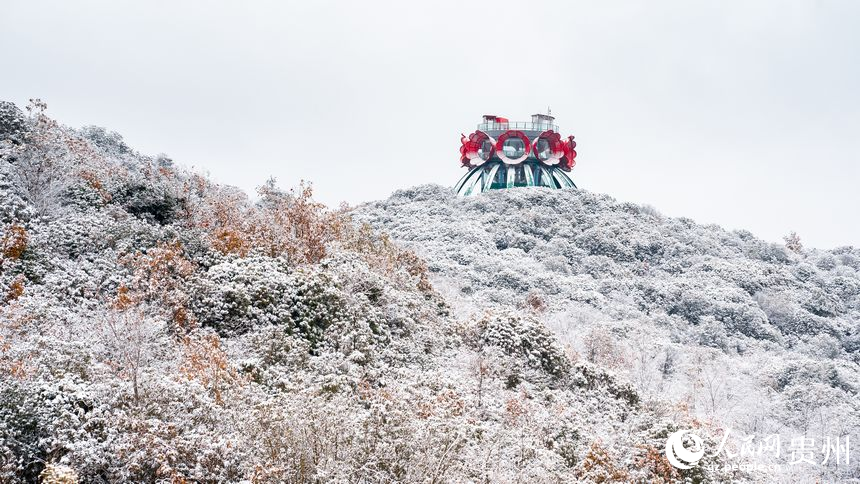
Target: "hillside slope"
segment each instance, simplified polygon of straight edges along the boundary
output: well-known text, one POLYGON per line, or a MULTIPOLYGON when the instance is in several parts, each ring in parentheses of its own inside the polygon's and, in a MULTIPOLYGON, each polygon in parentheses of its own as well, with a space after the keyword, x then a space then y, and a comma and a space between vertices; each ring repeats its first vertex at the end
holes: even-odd
MULTIPOLYGON (((0 102, 0 482, 583 482, 772 480, 773 474, 732 469, 726 456, 705 457, 699 466, 685 471, 671 467, 661 451, 669 433, 692 428, 710 447, 718 445, 726 422, 743 431, 843 435, 857 431, 857 250, 797 254, 742 234, 673 219, 586 192, 514 190, 473 199, 456 199, 447 188, 428 186, 398 192, 391 199, 348 210, 330 210, 314 201, 309 186, 283 191, 272 180, 261 185, 257 199, 176 166, 168 157, 137 154, 118 134, 96 127, 69 129, 46 116, 44 103, 35 100, 25 112, 0 102)), ((857 471, 854 467, 789 468, 781 476, 843 478, 857 471)))
MULTIPOLYGON (((753 435, 756 447, 767 435, 781 435, 787 451, 792 438, 808 436, 820 445, 838 436, 854 438, 860 429, 860 250, 848 246, 828 251, 795 249, 764 242, 743 231, 729 232, 717 226, 701 226, 690 220, 664 217, 651 208, 616 202, 608 196, 579 191, 533 188, 501 191, 470 198, 456 198, 447 187, 423 186, 396 192, 387 200, 366 204, 356 210, 357 218, 390 234, 396 241, 427 260, 432 282, 460 312, 499 307, 536 313, 580 359, 611 368, 622 380, 631 382, 647 407, 661 413, 661 401, 673 402, 692 417, 732 432, 728 444, 753 435)), ((843 478, 860 475, 856 457, 849 466, 790 465, 783 454, 781 476, 843 478)))
MULTIPOLYGON (((743 473, 697 468, 681 472, 670 467, 659 450, 669 432, 696 424, 683 412, 660 412, 602 365, 575 358, 534 315, 498 308, 461 314, 432 287, 425 262, 368 226, 354 223, 347 212, 329 210, 313 201, 308 186, 284 192, 271 181, 261 185, 258 200, 177 167, 167 156, 143 156, 127 146, 118 134, 96 127, 69 129, 46 116, 44 103, 33 101, 25 113, 10 103, 0 103, 0 377, 0 481, 7 482, 464 482, 660 481, 687 477, 708 482, 743 473)), ((717 436, 704 427, 701 435, 712 440, 717 436)))

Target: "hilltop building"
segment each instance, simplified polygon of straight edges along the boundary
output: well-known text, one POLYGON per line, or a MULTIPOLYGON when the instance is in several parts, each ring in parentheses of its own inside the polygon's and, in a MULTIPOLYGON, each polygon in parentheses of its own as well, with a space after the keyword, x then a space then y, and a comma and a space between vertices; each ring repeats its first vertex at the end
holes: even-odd
POLYGON ((577 187, 567 174, 575 166, 576 144, 573 136, 562 138, 551 114, 533 114, 530 122, 511 122, 506 118, 494 115, 484 115, 482 123, 478 125, 477 130, 468 136, 461 135, 461 164, 469 170, 454 188, 460 196, 471 196, 491 190, 527 186, 540 186, 557 189, 577 187))

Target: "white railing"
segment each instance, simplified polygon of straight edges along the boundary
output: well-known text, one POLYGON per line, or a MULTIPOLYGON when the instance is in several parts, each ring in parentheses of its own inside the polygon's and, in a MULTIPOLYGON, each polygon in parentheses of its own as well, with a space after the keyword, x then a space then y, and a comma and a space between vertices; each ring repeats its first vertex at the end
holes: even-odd
POLYGON ((520 122, 512 122, 500 123, 495 122, 491 123, 479 123, 477 129, 481 131, 501 131, 514 130, 541 131, 552 130, 558 132, 558 126, 550 123, 520 122))

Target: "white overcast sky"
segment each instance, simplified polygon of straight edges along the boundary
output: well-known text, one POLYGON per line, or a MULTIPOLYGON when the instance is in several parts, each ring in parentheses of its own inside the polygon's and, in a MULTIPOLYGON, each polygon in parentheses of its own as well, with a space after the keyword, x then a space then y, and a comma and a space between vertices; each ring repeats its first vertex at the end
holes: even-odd
POLYGON ((436 1, 75 1, 3 0, 0 10, 0 98, 24 105, 29 97, 42 97, 54 117, 71 127, 95 124, 120 132, 131 146, 146 154, 166 153, 179 163, 206 171, 216 180, 252 191, 271 175, 284 187, 311 180, 321 201, 356 203, 386 197, 394 190, 428 182, 453 185, 462 173, 458 165, 459 133, 472 131, 484 112, 521 120, 550 106, 564 133, 577 136, 579 157, 572 177, 582 188, 653 206, 663 213, 750 231, 772 242, 794 229, 807 245, 824 248, 860 244, 860 167, 860 1, 644 1, 640 2, 436 1))

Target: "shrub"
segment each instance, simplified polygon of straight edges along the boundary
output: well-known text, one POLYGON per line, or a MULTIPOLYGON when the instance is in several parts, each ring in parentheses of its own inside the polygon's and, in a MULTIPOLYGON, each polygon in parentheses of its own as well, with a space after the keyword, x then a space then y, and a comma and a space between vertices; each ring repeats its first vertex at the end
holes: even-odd
POLYGON ((785 245, 786 248, 796 253, 802 253, 803 247, 801 240, 797 233, 792 231, 791 233, 784 237, 785 245))
POLYGON ((587 362, 577 361, 571 369, 570 383, 572 387, 580 388, 591 391, 603 390, 615 398, 627 403, 632 406, 638 405, 640 401, 640 396, 630 384, 619 382, 614 375, 599 367, 587 362))
POLYGON ((595 363, 612 368, 618 368, 626 365, 627 359, 621 347, 616 343, 617 337, 605 329, 598 327, 591 330, 583 337, 584 351, 585 358, 591 363, 595 363))
POLYGON ((831 362, 826 362, 808 360, 804 361, 790 361, 786 363, 777 370, 774 378, 775 384, 775 388, 779 391, 783 391, 787 388, 794 386, 807 386, 814 383, 818 383, 829 386, 833 388, 849 388, 847 384, 842 381, 837 370, 831 362))
POLYGON ((492 314, 486 315, 477 322, 478 342, 480 346, 494 346, 499 348, 507 354, 524 358, 529 365, 540 368, 547 373, 555 377, 560 377, 566 374, 570 366, 570 361, 554 335, 542 324, 535 319, 510 313, 492 314))
POLYGON ((768 323, 767 315, 760 309, 746 292, 730 286, 715 286, 705 287, 701 279, 691 281, 683 281, 679 284, 673 285, 669 292, 667 312, 671 315, 678 315, 697 325, 707 316, 721 322, 729 333, 737 333, 760 339, 774 339, 778 335, 768 323))
POLYGON ((45 462, 62 457, 78 430, 82 427, 87 415, 92 409, 92 402, 87 391, 82 389, 78 382, 67 380, 48 382, 36 382, 5 380, 0 383, 0 482, 38 482, 38 477, 45 467, 45 462))
POLYGON ((616 465, 619 459, 612 457, 599 441, 593 442, 588 451, 576 470, 576 477, 583 481, 600 483, 615 482, 630 482, 630 476, 626 470, 616 465))
POLYGON ((26 229, 22 226, 18 224, 12 224, 5 228, 0 242, 0 255, 4 259, 19 259, 27 248, 28 236, 26 229))
POLYGON ((189 204, 191 223, 205 231, 213 248, 222 253, 243 256, 253 253, 263 254, 272 257, 284 257, 294 265, 320 262, 327 254, 327 245, 338 239, 343 233, 343 226, 347 220, 342 214, 328 211, 323 205, 313 200, 311 186, 303 184, 296 190, 285 192, 276 188, 272 180, 258 190, 262 200, 253 207, 243 193, 213 188, 198 200, 189 204))
POLYGON ((17 144, 22 142, 27 127, 24 115, 18 107, 13 103, 6 101, 0 101, 0 142, 7 141, 17 144))
POLYGON ((545 444, 547 448, 558 454, 562 459, 566 466, 573 467, 578 463, 578 453, 581 442, 581 436, 579 430, 567 424, 559 428, 547 429, 548 437, 545 444))
POLYGON ((639 467, 643 468, 647 471, 652 482, 668 483, 677 482, 681 476, 679 471, 669 462, 664 451, 650 445, 645 445, 642 449, 643 453, 639 457, 636 462, 639 467))
POLYGON ((114 131, 109 131, 102 127, 92 125, 83 127, 80 131, 84 138, 90 141, 95 145, 104 150, 108 153, 114 155, 124 155, 131 151, 124 141, 122 136, 118 133, 114 131))
POLYGON ((624 230, 616 226, 610 227, 596 226, 588 229, 576 238, 577 245, 587 250, 591 255, 601 255, 606 256, 616 261, 624 262, 631 261, 635 259, 634 251, 624 236, 624 230))
POLYGON ((172 325, 170 329, 186 331, 191 329, 197 324, 192 315, 188 310, 189 303, 188 284, 189 279, 196 269, 195 265, 187 259, 181 244, 177 240, 170 243, 160 242, 143 252, 139 251, 122 257, 120 261, 131 273, 131 279, 119 286, 114 305, 117 309, 123 309, 133 304, 144 302, 154 302, 167 313, 172 325))
POLYGON ((241 381, 237 372, 231 365, 226 354, 221 347, 221 342, 217 335, 201 333, 188 336, 183 339, 184 359, 179 371, 190 380, 196 380, 211 392, 217 404, 223 403, 223 392, 230 386, 241 381))
POLYGON ((804 301, 802 303, 802 307, 816 316, 827 317, 835 316, 845 312, 845 308, 843 302, 834 294, 817 287, 813 287, 805 295, 804 301))
POLYGON ((697 335, 698 343, 701 345, 726 350, 729 345, 729 339, 724 325, 710 317, 708 317, 697 326, 697 335))
POLYGON ((31 219, 34 214, 34 208, 24 200, 14 185, 15 176, 11 173, 10 165, 5 162, 2 144, 0 144, 0 224, 9 224, 19 222, 25 222, 31 219))
POLYGON ((341 248, 355 253, 363 259, 372 270, 405 285, 415 287, 425 293, 432 291, 432 287, 429 281, 427 263, 413 252, 397 246, 387 235, 376 233, 367 223, 356 226, 350 223, 339 225, 341 231, 336 242, 341 248))
POLYGON ((18 195, 32 205, 36 212, 43 216, 56 216, 64 202, 63 198, 72 180, 72 173, 77 165, 78 158, 73 148, 77 146, 68 131, 44 114, 47 105, 36 98, 27 108, 28 113, 27 120, 28 128, 25 138, 25 143, 18 148, 10 159, 10 179, 18 195))
POLYGON ((40 405, 37 394, 27 385, 13 383, 7 380, 0 387, 0 478, 5 482, 36 482, 41 470, 48 451, 42 444, 48 437, 47 431, 40 418, 38 411, 40 405))
POLYGON ((133 165, 134 170, 126 176, 119 179, 110 185, 110 193, 104 198, 109 198, 111 202, 122 206, 126 212, 148 221, 164 225, 176 221, 180 215, 184 215, 187 209, 187 202, 186 195, 178 188, 179 180, 175 179, 170 170, 159 168, 149 161, 133 165))
POLYGON ((344 318, 345 312, 343 299, 333 281, 321 270, 314 268, 294 269, 284 259, 261 256, 252 256, 244 259, 231 259, 211 267, 192 281, 190 306, 202 325, 212 327, 224 336, 243 334, 258 326, 275 324, 280 325, 290 334, 299 334, 315 344, 321 340, 327 327, 336 321, 344 318))
POLYGON ((79 484, 78 474, 70 467, 49 462, 39 476, 41 484, 79 484))

